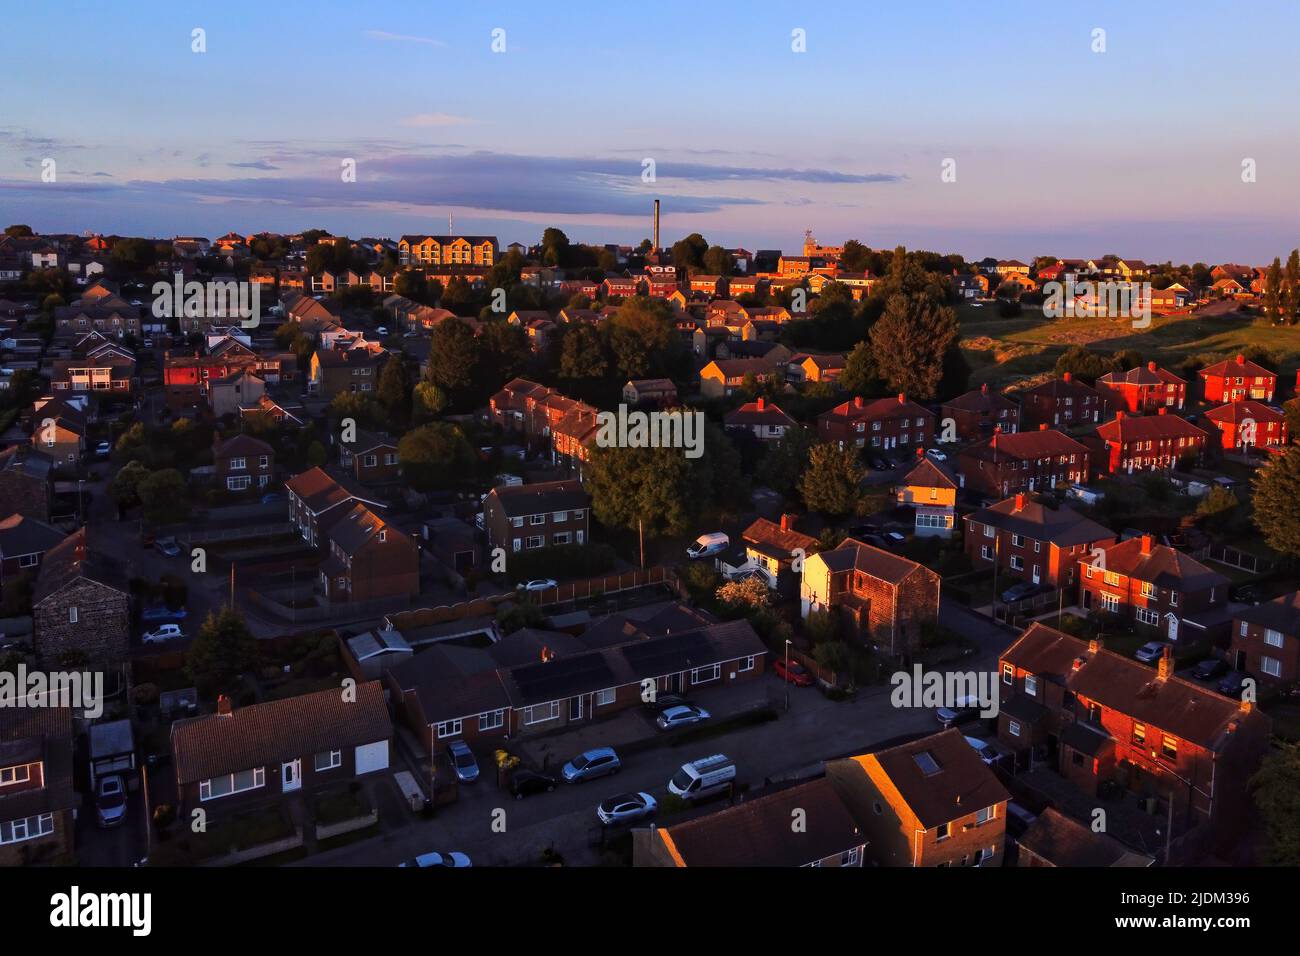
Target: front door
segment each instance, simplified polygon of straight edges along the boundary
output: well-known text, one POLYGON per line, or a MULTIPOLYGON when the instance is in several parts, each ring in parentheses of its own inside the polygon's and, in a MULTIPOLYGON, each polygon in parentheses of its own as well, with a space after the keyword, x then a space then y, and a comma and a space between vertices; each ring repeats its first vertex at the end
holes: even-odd
POLYGON ((301 772, 301 759, 296 759, 282 764, 282 791, 286 792, 298 790, 302 787, 301 772))
POLYGON ((583 715, 583 700, 581 696, 576 696, 569 699, 569 721, 580 720, 583 715))
POLYGON ((672 693, 681 693, 683 688, 683 675, 680 671, 671 675, 669 679, 669 691, 672 693))
POLYGON ((1172 642, 1176 642, 1178 637, 1178 618, 1170 612, 1167 616, 1167 629, 1168 639, 1172 642))

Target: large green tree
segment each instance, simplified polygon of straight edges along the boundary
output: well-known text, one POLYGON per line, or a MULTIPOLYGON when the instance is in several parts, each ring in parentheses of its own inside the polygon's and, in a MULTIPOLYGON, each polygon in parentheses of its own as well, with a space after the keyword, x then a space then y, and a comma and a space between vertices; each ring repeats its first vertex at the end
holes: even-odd
POLYGON ((950 348, 956 344, 959 330, 954 309, 936 304, 923 296, 906 296, 899 293, 888 300, 884 313, 871 329, 870 338, 872 353, 881 376, 893 391, 905 393, 918 400, 927 400, 935 397, 943 377, 945 359, 950 348))
POLYGON ((679 448, 653 448, 594 447, 584 483, 592 501, 592 512, 607 527, 637 529, 640 522, 644 522, 644 531, 648 536, 685 534, 691 527, 695 503, 691 497, 692 475, 690 464, 679 448))
POLYGON ((663 366, 665 354, 673 340, 673 318, 670 307, 660 299, 633 298, 624 302, 610 321, 610 345, 616 360, 620 374, 630 378, 642 377, 663 366))
POLYGON ((188 518, 190 509, 185 480, 178 470, 167 468, 150 474, 138 482, 137 491, 147 520, 161 524, 171 524, 183 521, 188 518))
POLYGON ((240 615, 228 606, 217 612, 210 613, 186 653, 184 666, 187 676, 206 694, 232 691, 239 676, 253 667, 257 660, 257 641, 240 615))
POLYGON ((431 334, 430 351, 426 372, 426 377, 452 396, 471 385, 480 356, 479 345, 472 328, 465 322, 455 318, 448 317, 435 326, 431 334))
POLYGON ((807 468, 801 480, 801 489, 805 504, 809 509, 832 515, 845 515, 853 513, 861 497, 861 482, 863 474, 853 449, 841 447, 834 443, 821 443, 810 450, 807 468))
POLYGON ((562 338, 559 373, 563 379, 604 378, 609 366, 603 339, 599 330, 591 325, 583 323, 564 328, 562 338))
POLYGON ((797 489, 800 478, 808 462, 810 452, 815 443, 815 436, 811 430, 801 427, 796 427, 788 430, 783 437, 769 446, 757 469, 756 477, 759 482, 785 495, 793 494, 797 489))
POLYGON ((1300 500, 1300 446, 1293 446, 1283 455, 1275 458, 1256 474, 1253 487, 1254 521, 1269 547, 1281 554, 1291 557, 1300 557, 1300 500))
POLYGON ((1300 867, 1300 744, 1288 741, 1278 743, 1265 758, 1260 768, 1250 780, 1249 785, 1268 838, 1264 843, 1264 862, 1269 866, 1300 867))
POLYGON ((398 442, 398 452, 404 478, 416 490, 425 491, 452 486, 465 477, 476 464, 476 452, 458 426, 444 422, 433 422, 408 431, 398 442))

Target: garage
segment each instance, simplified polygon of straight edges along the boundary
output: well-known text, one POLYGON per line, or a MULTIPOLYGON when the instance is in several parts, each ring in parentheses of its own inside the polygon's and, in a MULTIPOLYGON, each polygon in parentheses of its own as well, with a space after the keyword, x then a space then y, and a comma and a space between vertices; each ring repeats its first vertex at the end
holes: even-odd
POLYGON ((387 740, 367 744, 359 745, 355 748, 355 773, 359 776, 364 774, 387 769, 389 765, 389 744, 387 740))

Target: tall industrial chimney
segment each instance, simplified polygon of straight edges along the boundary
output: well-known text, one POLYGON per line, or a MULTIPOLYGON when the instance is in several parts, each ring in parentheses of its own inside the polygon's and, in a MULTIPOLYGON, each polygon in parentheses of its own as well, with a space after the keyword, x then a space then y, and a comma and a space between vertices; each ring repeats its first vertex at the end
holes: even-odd
POLYGON ((652 252, 657 256, 660 249, 660 200, 654 199, 653 226, 653 245, 652 252))

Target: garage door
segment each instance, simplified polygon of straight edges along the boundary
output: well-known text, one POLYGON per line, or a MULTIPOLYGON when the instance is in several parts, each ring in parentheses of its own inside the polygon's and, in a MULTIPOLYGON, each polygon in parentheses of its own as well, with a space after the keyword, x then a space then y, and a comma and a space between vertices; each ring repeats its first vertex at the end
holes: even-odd
POLYGON ((355 757, 356 774, 360 775, 389 768, 389 761, 388 740, 356 746, 355 757))

